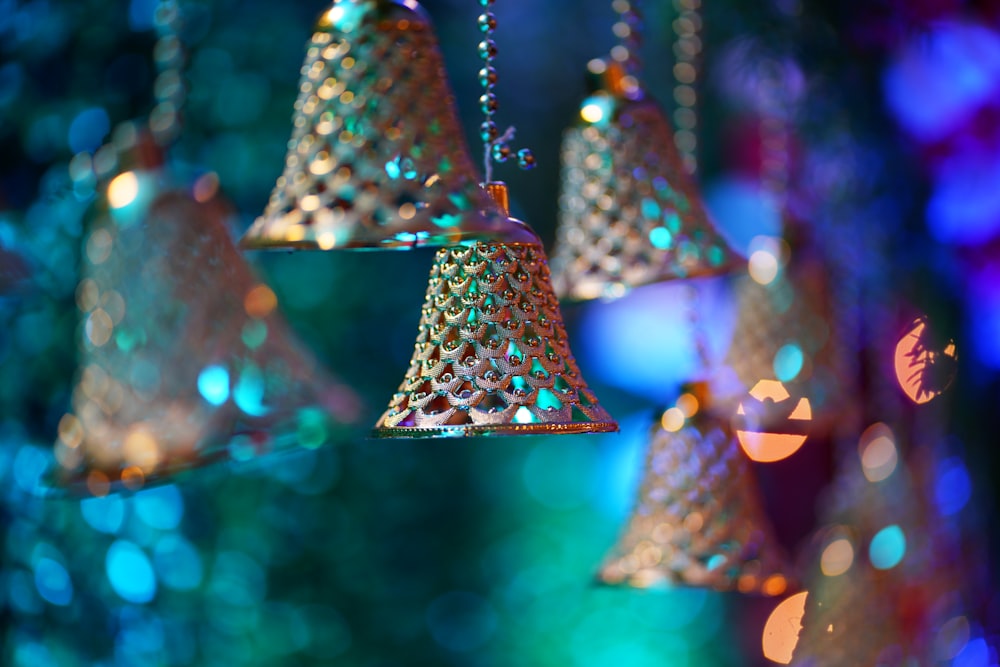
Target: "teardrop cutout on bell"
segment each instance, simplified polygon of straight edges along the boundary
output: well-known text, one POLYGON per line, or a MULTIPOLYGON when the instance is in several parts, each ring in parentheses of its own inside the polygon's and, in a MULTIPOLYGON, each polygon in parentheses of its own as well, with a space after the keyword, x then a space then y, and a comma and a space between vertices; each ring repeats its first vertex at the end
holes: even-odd
POLYGON ((743 264, 741 259, 710 220, 695 185, 683 168, 669 122, 658 105, 644 94, 633 76, 626 77, 619 64, 611 62, 597 83, 597 90, 581 105, 580 122, 564 134, 562 153, 562 186, 557 241, 552 260, 554 286, 560 298, 577 301, 620 296, 629 289, 653 282, 725 274, 743 264))
MULTIPOLYGON (((373 431, 373 437, 446 437, 615 431, 619 428, 584 382, 569 346, 559 306, 551 286, 546 256, 539 240, 532 244, 479 243, 473 246, 439 249, 432 267, 415 350, 405 378, 373 431)), ((506 209, 506 192, 501 183, 487 186, 506 209)), ((534 236, 523 222, 510 220, 534 236)))
POLYGON ((366 249, 370 250, 452 246, 483 240, 529 242, 518 226, 511 226, 482 191, 466 145, 431 22, 417 3, 388 0, 337 0, 319 19, 309 45, 301 78, 283 175, 278 180, 263 215, 257 219, 240 242, 244 248, 366 249))

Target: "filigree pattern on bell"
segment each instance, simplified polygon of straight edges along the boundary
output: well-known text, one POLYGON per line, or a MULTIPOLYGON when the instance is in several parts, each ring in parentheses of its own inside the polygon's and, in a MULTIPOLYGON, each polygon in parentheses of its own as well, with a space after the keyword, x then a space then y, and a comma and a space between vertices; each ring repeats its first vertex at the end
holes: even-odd
POLYGON ((552 261, 554 286, 561 299, 584 300, 621 296, 630 288, 654 282, 728 273, 739 264, 738 258, 710 221, 694 185, 682 167, 668 122, 659 108, 653 101, 620 99, 600 93, 587 103, 606 106, 603 112, 611 117, 568 130, 564 136, 562 154, 562 189, 557 242, 552 261))
POLYGON ((675 433, 659 425, 655 426, 636 505, 622 537, 597 575, 601 582, 614 585, 622 584, 642 588, 686 585, 778 596, 790 587, 783 549, 776 541, 764 511, 751 467, 732 436, 711 416, 697 415, 675 433))
POLYGON ((277 181, 264 214, 256 220, 241 242, 247 248, 296 247, 319 249, 403 249, 418 246, 458 245, 474 240, 526 241, 519 228, 507 224, 481 189, 460 127, 436 38, 423 12, 391 1, 367 2, 341 0, 322 16, 311 39, 304 64, 283 175, 277 181))
POLYGON ((432 269, 411 366, 374 432, 375 437, 407 437, 615 431, 617 426, 584 382, 570 349, 556 297, 552 291, 546 257, 539 245, 505 245, 480 243, 474 246, 439 250, 432 269))
POLYGON ((69 485, 82 484, 95 493, 121 482, 131 489, 174 472, 220 459, 244 460, 287 446, 315 447, 333 438, 337 425, 357 417, 358 402, 351 390, 330 380, 307 351, 298 344, 277 309, 275 293, 256 279, 226 229, 227 209, 219 197, 199 203, 186 192, 163 187, 161 173, 127 172, 111 183, 116 199, 97 201, 84 242, 82 277, 76 295, 81 317, 80 370, 72 398, 72 411, 61 418, 55 451, 69 485))

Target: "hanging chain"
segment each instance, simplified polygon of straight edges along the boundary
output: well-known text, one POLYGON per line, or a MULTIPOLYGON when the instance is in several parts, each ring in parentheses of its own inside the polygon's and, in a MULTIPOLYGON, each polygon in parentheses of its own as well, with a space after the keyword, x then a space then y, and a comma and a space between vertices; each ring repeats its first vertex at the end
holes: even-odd
POLYGON ((165 146, 171 144, 181 133, 181 110, 186 98, 186 91, 182 71, 187 57, 179 35, 181 20, 177 0, 161 0, 155 11, 154 22, 159 38, 154 47, 154 59, 159 73, 154 84, 155 106, 150 114, 149 126, 158 144, 165 146))
MULTIPOLYGON (((478 45, 479 54, 485 64, 479 73, 479 80, 484 92, 480 98, 480 108, 486 117, 480 128, 480 135, 484 145, 484 161, 485 179, 487 183, 492 182, 492 174, 493 162, 504 163, 510 158, 513 152, 509 145, 515 135, 515 127, 510 127, 501 134, 495 121, 498 105, 495 89, 498 81, 498 75, 494 64, 498 51, 496 44, 493 38, 497 25, 496 16, 490 11, 495 0, 478 0, 485 11, 478 17, 478 25, 485 38, 478 45)), ((520 168, 527 170, 536 167, 535 157, 530 149, 522 148, 516 152, 517 162, 520 168)))
POLYGON ((673 71, 675 82, 673 94, 677 106, 673 115, 676 128, 675 143, 681 155, 685 171, 692 175, 696 173, 698 165, 697 153, 698 143, 696 131, 697 125, 697 96, 696 85, 699 73, 700 56, 702 49, 700 34, 702 29, 701 0, 674 0, 674 5, 677 15, 673 23, 675 64, 673 71))
POLYGON ((761 187, 766 199, 766 204, 772 206, 778 215, 782 214, 787 203, 790 162, 791 158, 789 148, 790 140, 789 119, 793 112, 785 92, 785 76, 783 60, 767 58, 762 65, 760 79, 760 97, 762 116, 760 124, 761 158, 761 187))
POLYGON ((639 0, 613 0, 612 8, 618 15, 618 19, 613 25, 612 30, 619 42, 611 51, 612 59, 622 65, 626 74, 635 76, 642 66, 641 54, 643 19, 639 5, 639 0))

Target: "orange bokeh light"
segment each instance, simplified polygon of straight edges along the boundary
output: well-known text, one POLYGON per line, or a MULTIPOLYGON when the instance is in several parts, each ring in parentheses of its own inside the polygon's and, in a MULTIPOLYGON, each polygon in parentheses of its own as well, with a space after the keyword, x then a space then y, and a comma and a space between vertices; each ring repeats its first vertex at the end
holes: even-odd
POLYGON ((791 596, 780 603, 774 610, 766 622, 762 637, 762 647, 764 656, 773 662, 780 664, 791 664, 794 652, 799 640, 808 592, 803 592, 791 596))
POLYGON ((801 433, 803 425, 813 420, 810 399, 803 397, 795 401, 782 382, 775 380, 760 380, 750 392, 750 396, 757 404, 748 400, 740 403, 737 409, 737 415, 746 417, 753 407, 774 412, 774 420, 765 420, 758 429, 745 428, 736 430, 736 434, 742 448, 750 459, 758 462, 767 463, 779 461, 789 457, 799 450, 807 440, 808 435, 801 433), (770 402, 774 408, 769 407, 765 402, 770 402))

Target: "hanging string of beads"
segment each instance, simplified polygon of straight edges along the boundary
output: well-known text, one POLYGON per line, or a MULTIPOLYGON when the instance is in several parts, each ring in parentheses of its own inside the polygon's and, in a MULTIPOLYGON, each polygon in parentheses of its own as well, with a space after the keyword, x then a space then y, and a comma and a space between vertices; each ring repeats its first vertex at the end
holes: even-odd
POLYGON ((675 37, 674 47, 675 63, 673 71, 675 82, 673 94, 677 105, 673 117, 676 128, 675 143, 681 155, 685 170, 690 174, 696 173, 698 165, 697 154, 698 142, 696 133, 697 123, 697 97, 696 84, 699 72, 699 62, 702 46, 700 35, 702 27, 701 0, 674 0, 674 7, 677 13, 673 26, 675 37))
POLYGON ((161 0, 154 13, 154 23, 159 37, 153 52, 158 72, 154 85, 156 104, 150 114, 149 126, 158 143, 165 146, 170 144, 181 134, 181 110, 186 98, 186 90, 182 74, 182 70, 186 61, 186 54, 179 35, 180 25, 180 12, 176 0, 161 0))
MULTIPOLYGON (((493 163, 506 163, 514 153, 510 145, 515 136, 515 127, 509 127, 501 134, 494 119, 498 109, 498 102, 495 90, 498 80, 495 62, 498 50, 493 37, 497 26, 496 16, 491 10, 495 0, 478 0, 485 11, 478 17, 478 25, 485 38, 478 45, 479 56, 485 61, 479 73, 479 80, 484 92, 480 98, 480 107, 485 116, 480 135, 484 143, 484 163, 485 179, 487 183, 492 182, 493 163)), ((516 152, 517 165, 522 169, 529 170, 537 165, 531 149, 523 148, 516 152)))
POLYGON ((612 26, 613 33, 620 42, 610 50, 612 59, 621 64, 627 75, 636 75, 642 67, 641 53, 643 20, 638 0, 613 0, 612 8, 618 15, 618 19, 612 26))

